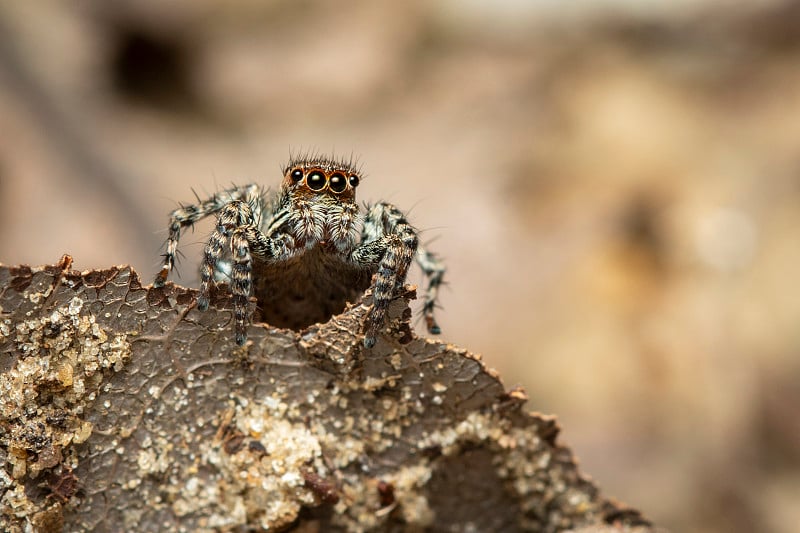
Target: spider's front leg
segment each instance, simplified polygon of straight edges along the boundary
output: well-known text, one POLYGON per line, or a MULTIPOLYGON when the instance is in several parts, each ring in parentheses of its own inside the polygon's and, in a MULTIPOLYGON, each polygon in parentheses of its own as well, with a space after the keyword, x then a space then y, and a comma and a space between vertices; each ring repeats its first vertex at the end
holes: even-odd
POLYGON ((165 253, 163 254, 164 262, 153 283, 155 287, 163 287, 170 273, 174 268, 177 249, 182 229, 193 226, 194 223, 208 216, 217 212, 233 200, 244 200, 255 206, 260 206, 261 190, 257 185, 251 184, 246 186, 236 187, 218 193, 205 200, 198 199, 198 204, 182 205, 171 212, 168 228, 168 235, 165 253))
POLYGON ((355 249, 350 257, 358 264, 378 266, 373 294, 373 306, 366 319, 364 327, 364 344, 368 349, 375 345, 377 332, 384 323, 388 306, 397 289, 403 285, 418 245, 418 238, 415 230, 406 220, 402 212, 390 204, 380 203, 371 207, 364 220, 364 236, 366 241, 355 249))
POLYGON ((230 289, 233 296, 235 338, 238 345, 243 345, 246 340, 246 328, 248 321, 247 305, 252 289, 252 255, 268 261, 290 256, 290 236, 283 234, 271 239, 258 228, 251 204, 241 201, 232 201, 219 211, 217 224, 205 248, 203 261, 200 269, 201 279, 200 293, 197 306, 199 310, 207 310, 209 303, 209 290, 217 264, 225 257, 226 244, 232 258, 230 289))

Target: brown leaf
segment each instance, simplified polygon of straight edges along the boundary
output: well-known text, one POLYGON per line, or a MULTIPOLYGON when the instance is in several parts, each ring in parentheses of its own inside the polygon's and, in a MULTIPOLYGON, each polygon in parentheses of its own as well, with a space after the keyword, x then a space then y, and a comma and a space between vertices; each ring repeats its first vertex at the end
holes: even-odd
POLYGON ((415 291, 408 289, 390 305, 390 320, 374 348, 366 351, 359 333, 371 295, 328 321, 300 332, 251 325, 245 347, 234 345, 228 299, 221 290, 206 313, 195 310, 196 291, 169 284, 163 288, 144 287, 129 266, 75 273, 67 260, 46 268, 0 267, 0 371, 4 396, 0 401, 0 453, 7 462, 1 527, 11 530, 21 528, 34 516, 44 517, 52 504, 30 473, 32 465, 71 472, 82 491, 63 503, 63 530, 184 530, 246 528, 341 530, 557 531, 596 526, 648 530, 648 522, 637 512, 609 501, 578 471, 571 451, 556 441, 558 429, 553 418, 524 412, 525 392, 505 390, 498 377, 467 351, 411 335, 407 309, 415 291), (34 393, 38 384, 54 380, 49 371, 69 364, 71 381, 34 393), (11 443, 12 435, 28 435, 28 440, 11 443), (43 450, 32 449, 39 441, 48 443, 43 450), (11 445, 24 448, 12 455, 11 445))

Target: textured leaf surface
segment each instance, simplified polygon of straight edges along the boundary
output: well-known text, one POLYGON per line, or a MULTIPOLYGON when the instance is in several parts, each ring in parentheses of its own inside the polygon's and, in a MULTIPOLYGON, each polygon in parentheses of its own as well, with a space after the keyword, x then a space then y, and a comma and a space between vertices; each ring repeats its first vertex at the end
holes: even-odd
POLYGON ((650 530, 639 514, 608 501, 577 469, 570 450, 556 442, 558 429, 554 418, 524 412, 525 393, 505 390, 500 381, 476 356, 450 345, 416 337, 409 326, 411 288, 391 304, 389 324, 372 350, 364 350, 359 332, 370 297, 323 323, 300 332, 253 325, 244 348, 233 344, 227 298, 220 292, 206 313, 195 310, 196 291, 169 284, 163 289, 144 287, 129 266, 75 273, 67 256, 57 265, 38 268, 0 266, 0 406, 0 464, 2 529, 23 531, 28 523, 42 531, 91 531, 318 530, 475 531, 650 530))

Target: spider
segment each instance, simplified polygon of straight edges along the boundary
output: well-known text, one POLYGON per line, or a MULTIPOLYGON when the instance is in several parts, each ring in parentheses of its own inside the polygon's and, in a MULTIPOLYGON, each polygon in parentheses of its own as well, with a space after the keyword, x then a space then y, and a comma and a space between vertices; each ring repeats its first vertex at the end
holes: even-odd
POLYGON ((155 287, 163 286, 175 263, 175 256, 182 229, 211 214, 217 214, 217 224, 206 245, 200 270, 201 282, 197 306, 201 311, 208 308, 210 285, 218 281, 228 280, 233 299, 235 339, 238 345, 245 344, 249 319, 247 305, 250 295, 254 293, 262 310, 262 318, 272 325, 297 329, 322 321, 343 310, 348 301, 355 301, 370 285, 374 276, 373 304, 365 320, 363 345, 369 348, 375 345, 377 332, 384 324, 389 301, 404 284, 412 260, 416 258, 428 281, 422 311, 428 331, 436 335, 441 331, 434 317, 438 290, 445 272, 443 264, 420 244, 417 232, 398 208, 384 202, 365 206, 365 214, 356 202, 355 193, 361 179, 361 172, 353 162, 323 156, 307 156, 291 159, 284 169, 281 188, 268 199, 266 190, 254 184, 227 189, 193 205, 183 205, 171 213, 163 265, 154 282, 155 287))

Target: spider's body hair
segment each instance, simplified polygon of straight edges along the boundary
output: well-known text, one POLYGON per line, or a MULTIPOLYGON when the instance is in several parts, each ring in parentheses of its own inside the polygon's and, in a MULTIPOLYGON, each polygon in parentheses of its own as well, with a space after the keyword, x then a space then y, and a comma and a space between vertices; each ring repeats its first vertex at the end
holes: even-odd
POLYGON ((265 234, 273 235, 282 233, 293 236, 295 246, 283 250, 273 261, 253 257, 253 293, 258 301, 262 319, 272 325, 297 329, 322 321, 343 310, 347 302, 354 302, 369 287, 373 269, 368 265, 359 265, 348 261, 349 254, 355 249, 363 227, 363 216, 356 201, 338 201, 325 195, 308 195, 306 191, 281 190, 277 198, 273 216, 262 224, 265 234))
POLYGON ((300 154, 290 154, 289 160, 287 164, 283 166, 282 172, 285 177, 292 168, 318 168, 328 173, 331 173, 338 170, 346 173, 358 175, 363 181, 364 177, 363 170, 355 157, 352 155, 348 158, 329 156, 312 152, 307 152, 300 154))
POLYGON ((324 320, 344 309, 347 302, 355 302, 368 286, 374 274, 373 306, 365 321, 365 346, 373 346, 377 332, 383 325, 389 301, 405 281, 410 264, 415 256, 429 280, 423 311, 429 331, 436 334, 440 331, 433 317, 436 296, 444 271, 437 259, 419 246, 417 233, 400 210, 390 204, 380 203, 367 207, 363 214, 354 196, 361 174, 352 161, 313 156, 291 161, 285 169, 281 188, 270 198, 257 184, 231 188, 195 205, 184 206, 172 212, 164 264, 155 281, 156 286, 162 286, 172 268, 181 229, 210 214, 216 213, 218 222, 207 243, 201 268, 201 283, 198 309, 207 308, 210 284, 215 280, 228 279, 233 297, 236 339, 241 345, 246 339, 248 296, 256 295, 263 319, 275 326, 298 329, 324 320))

